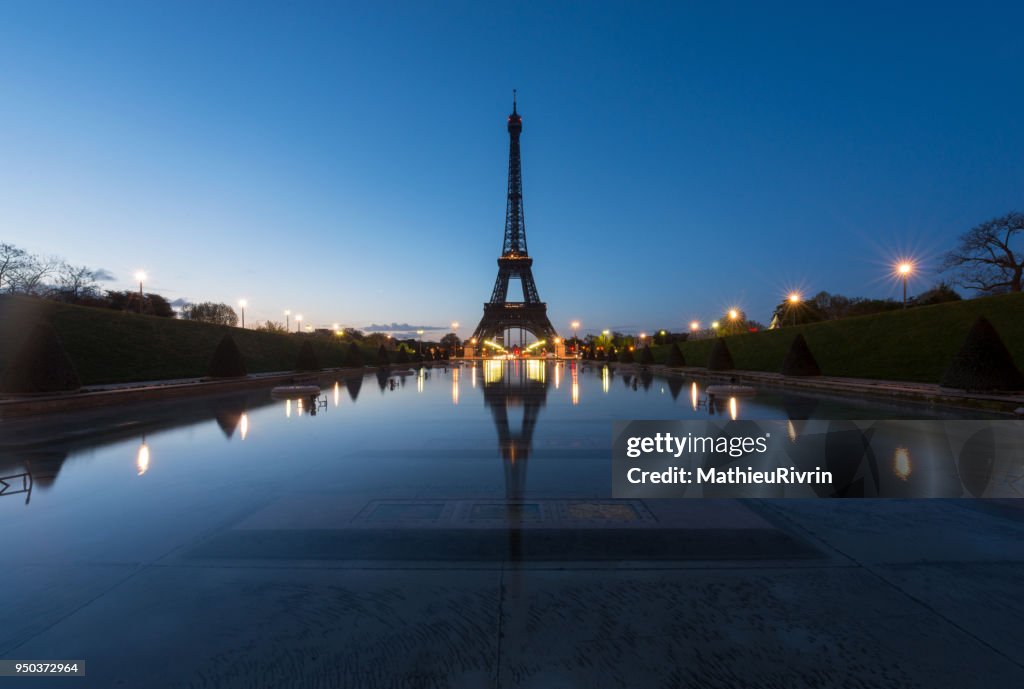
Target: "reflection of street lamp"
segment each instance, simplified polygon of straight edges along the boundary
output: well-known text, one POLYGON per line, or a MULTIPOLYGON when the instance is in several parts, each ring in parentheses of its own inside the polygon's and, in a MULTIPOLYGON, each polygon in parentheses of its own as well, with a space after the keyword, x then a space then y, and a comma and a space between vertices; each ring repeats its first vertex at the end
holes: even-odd
POLYGON ((241 326, 244 330, 245 326, 245 309, 247 305, 247 299, 240 299, 238 303, 240 307, 241 311, 241 326))
POLYGON ((299 332, 301 329, 301 323, 303 319, 303 318, 302 314, 298 314, 296 317, 297 324, 297 328, 296 332, 299 332))
POLYGON ((145 272, 140 270, 136 272, 134 277, 139 283, 139 296, 140 294, 139 313, 142 314, 143 312, 144 297, 143 290, 143 283, 147 277, 145 272))
POLYGON ((286 317, 286 332, 290 332, 290 317, 291 311, 286 309, 284 313, 286 317))
POLYGON ((909 261, 903 261, 898 264, 897 269, 898 275, 902 277, 903 285, 903 308, 907 309, 907 289, 908 279, 914 269, 913 263, 909 261))

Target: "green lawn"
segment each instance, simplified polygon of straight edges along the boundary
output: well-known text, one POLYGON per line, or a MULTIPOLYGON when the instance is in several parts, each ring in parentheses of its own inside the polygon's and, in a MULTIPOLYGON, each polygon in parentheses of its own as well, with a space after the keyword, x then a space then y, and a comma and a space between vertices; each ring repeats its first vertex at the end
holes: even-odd
MULTIPOLYGON (((725 337, 737 369, 777 372, 796 332, 803 333, 824 375, 937 383, 976 318, 983 315, 991 321, 1014 356, 1019 367, 1024 369, 1024 293, 982 298, 867 316, 725 337)), ((705 339, 679 345, 689 366, 706 366, 713 339, 705 339)), ((663 363, 668 356, 668 346, 653 348, 656 361, 663 363)))
MULTIPOLYGON (((211 355, 224 333, 231 333, 245 359, 249 372, 290 370, 294 367, 300 343, 311 340, 322 367, 345 366, 348 343, 307 335, 285 335, 107 310, 66 305, 40 299, 0 296, 0 371, 6 365, 30 328, 40 321, 50 322, 57 331, 84 384, 91 384, 168 379, 204 375, 211 355)), ((376 362, 376 349, 363 347, 363 361, 369 363, 376 362)))

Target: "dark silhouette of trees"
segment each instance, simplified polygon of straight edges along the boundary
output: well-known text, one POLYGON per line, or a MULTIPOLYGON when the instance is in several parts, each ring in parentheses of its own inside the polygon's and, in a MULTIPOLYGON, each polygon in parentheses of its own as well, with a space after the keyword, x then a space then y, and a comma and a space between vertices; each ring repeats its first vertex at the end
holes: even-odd
POLYGON ((238 316, 232 307, 224 303, 203 302, 196 304, 189 304, 182 308, 181 315, 182 319, 235 327, 238 323, 238 316))
POLYGON ((1024 213, 1012 212, 1007 215, 991 219, 976 226, 961 236, 957 247, 946 254, 942 269, 952 272, 954 284, 991 294, 999 294, 1009 292, 1021 292, 1024 281, 1024 213))

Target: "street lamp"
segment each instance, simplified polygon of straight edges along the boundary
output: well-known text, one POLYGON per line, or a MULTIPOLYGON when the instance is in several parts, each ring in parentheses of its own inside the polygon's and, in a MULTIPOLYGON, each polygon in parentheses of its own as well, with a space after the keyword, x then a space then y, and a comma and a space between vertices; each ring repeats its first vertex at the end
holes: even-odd
POLYGON ((719 321, 713 321, 711 325, 712 329, 715 331, 716 335, 720 327, 720 325, 719 321))
POLYGON ((290 319, 291 311, 286 309, 284 313, 286 317, 286 332, 290 332, 290 319))
POLYGON ((301 323, 303 319, 302 313, 295 316, 297 317, 296 318, 297 324, 297 328, 296 332, 299 332, 301 329, 301 323))
POLYGON ((577 352, 579 348, 579 345, 577 333, 580 324, 578 320, 574 320, 570 324, 573 331, 573 340, 574 342, 573 347, 573 351, 577 352))
POLYGON ((422 343, 422 337, 425 331, 421 330, 417 330, 416 333, 418 336, 418 349, 421 357, 423 352, 422 343))
POLYGON ((698 321, 695 320, 690 322, 690 330, 694 333, 696 333, 699 329, 700 325, 698 321))
POLYGON ((247 305, 247 299, 240 299, 238 303, 240 307, 241 311, 241 326, 244 330, 245 326, 245 309, 247 305))
POLYGON ((907 309, 907 287, 909 276, 913 273, 914 267, 913 263, 909 261, 901 261, 897 267, 897 272, 900 277, 902 277, 903 285, 903 308, 907 309))
POLYGON ((147 277, 146 273, 140 270, 135 273, 135 278, 139 283, 139 294, 140 298, 139 307, 139 313, 142 314, 143 312, 144 297, 143 290, 143 284, 147 277))
POLYGON ((733 321, 735 321, 739 318, 739 314, 738 310, 734 309, 730 309, 728 313, 729 319, 733 321))
POLYGON ((795 327, 796 323, 796 309, 801 302, 801 297, 798 293, 794 292, 789 295, 788 300, 790 305, 790 309, 792 316, 792 323, 795 327))

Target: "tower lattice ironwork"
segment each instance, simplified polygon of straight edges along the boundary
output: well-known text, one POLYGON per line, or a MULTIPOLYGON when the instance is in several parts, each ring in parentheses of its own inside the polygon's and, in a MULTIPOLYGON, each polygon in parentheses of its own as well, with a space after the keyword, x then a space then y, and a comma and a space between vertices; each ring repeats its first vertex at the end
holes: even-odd
POLYGON ((519 140, 522 129, 522 118, 518 113, 514 96, 512 113, 508 117, 508 130, 510 138, 508 184, 504 238, 501 256, 497 260, 499 270, 490 300, 484 304, 484 314, 473 335, 479 344, 489 340, 503 341, 503 334, 506 330, 519 329, 532 333, 538 339, 553 343, 557 334, 547 315, 545 302, 541 302, 532 272, 532 262, 527 249, 523 204, 520 146, 519 140), (523 290, 523 301, 508 301, 509 281, 518 278, 523 290))

